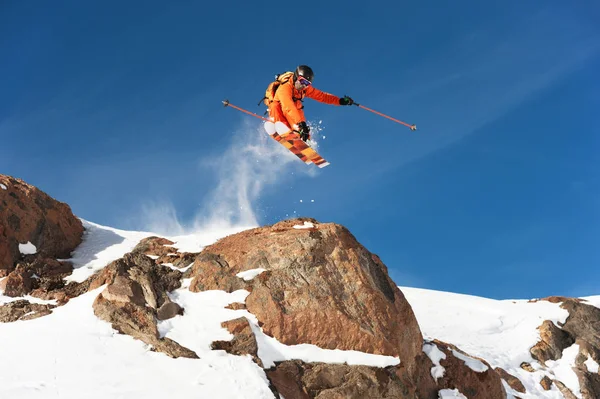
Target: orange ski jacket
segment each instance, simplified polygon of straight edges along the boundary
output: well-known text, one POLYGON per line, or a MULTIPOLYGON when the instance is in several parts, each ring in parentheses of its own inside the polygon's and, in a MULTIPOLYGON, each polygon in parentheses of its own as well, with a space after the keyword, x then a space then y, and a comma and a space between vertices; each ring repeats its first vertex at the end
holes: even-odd
POLYGON ((311 98, 317 101, 333 105, 339 105, 339 97, 319 90, 312 86, 312 85, 302 90, 296 90, 293 79, 290 79, 289 81, 280 85, 275 94, 272 106, 280 109, 273 109, 270 116, 275 116, 282 113, 293 129, 299 123, 305 121, 302 100, 306 97, 311 98))

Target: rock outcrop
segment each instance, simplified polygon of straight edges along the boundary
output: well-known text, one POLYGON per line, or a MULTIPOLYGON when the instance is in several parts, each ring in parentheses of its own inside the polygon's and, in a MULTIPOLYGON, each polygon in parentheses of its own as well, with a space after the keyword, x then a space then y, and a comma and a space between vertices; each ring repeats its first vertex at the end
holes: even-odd
POLYGON ((301 219, 281 222, 274 225, 245 231, 225 238, 206 248, 196 260, 191 271, 192 283, 190 289, 194 291, 213 289, 235 290, 247 286, 251 293, 246 300, 247 309, 258 318, 265 333, 286 344, 310 343, 327 349, 357 350, 377 354, 398 356, 409 368, 421 351, 422 337, 415 317, 406 299, 388 275, 386 267, 378 258, 360 245, 348 230, 336 224, 319 224, 317 229, 298 229, 293 227, 305 221, 315 223, 317 221, 301 219), (260 268, 267 270, 247 283, 235 275, 241 272, 260 268))
POLYGON ((15 268, 15 264, 21 257, 19 244, 32 243, 40 256, 53 259, 70 257, 70 253, 82 242, 83 226, 80 220, 74 216, 70 208, 67 204, 55 200, 40 190, 19 179, 4 175, 0 175, 0 277, 6 276, 15 268))
MULTIPOLYGON (((573 369, 578 378, 582 397, 586 399, 593 399, 600 398, 600 373, 588 370, 586 363, 589 359, 593 360, 596 364, 600 363, 600 308, 587 304, 583 300, 564 297, 550 297, 543 299, 553 303, 559 303, 562 308, 568 311, 569 315, 564 324, 557 325, 546 319, 539 328, 541 340, 530 350, 533 358, 539 361, 543 367, 548 360, 557 360, 561 358, 564 350, 575 344, 578 348, 578 352, 573 369)), ((546 389, 550 389, 550 384, 554 383, 565 397, 576 397, 562 381, 557 380, 543 379, 542 386, 546 389)))
MULTIPOLYGON (((192 351, 167 338, 160 338, 157 325, 159 311, 171 302, 167 293, 180 287, 181 272, 162 266, 156 265, 153 260, 144 255, 137 253, 129 253, 122 258, 112 263, 103 270, 100 277, 90 284, 90 288, 107 284, 106 287, 96 299, 93 305, 96 316, 111 323, 116 330, 140 340, 152 346, 156 350, 175 358, 180 357, 197 358, 196 354, 192 351)), ((177 304, 172 304, 174 311, 169 312, 171 317, 183 312, 177 304)))

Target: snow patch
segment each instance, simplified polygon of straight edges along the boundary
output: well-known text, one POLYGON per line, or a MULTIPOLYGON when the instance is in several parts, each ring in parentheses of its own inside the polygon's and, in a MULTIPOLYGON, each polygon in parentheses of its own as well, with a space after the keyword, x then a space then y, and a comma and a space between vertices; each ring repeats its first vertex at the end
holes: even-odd
POLYGON ((561 359, 555 361, 551 360, 546 361, 546 365, 549 371, 560 381, 571 390, 576 397, 581 398, 580 384, 577 376, 573 369, 575 364, 575 360, 579 352, 579 344, 574 344, 571 346, 563 350, 561 359))
POLYGON ((19 250, 22 255, 26 255, 33 254, 37 253, 37 249, 35 245, 34 245, 30 242, 25 243, 27 244, 19 244, 19 250))
POLYGON ((469 399, 461 393, 458 389, 443 389, 438 392, 438 399, 469 399))
POLYGON ((309 229, 314 228, 314 227, 313 223, 305 221, 303 225, 296 225, 292 227, 295 229, 309 229))
POLYGON ((267 270, 263 268, 255 268, 257 269, 253 269, 241 272, 235 275, 238 276, 236 277, 242 278, 246 281, 250 281, 251 280, 263 272, 267 270))
POLYGON ((453 349, 452 352, 454 356, 461 360, 470 368, 474 371, 479 373, 484 372, 488 370, 488 368, 484 363, 479 360, 465 355, 453 349))
POLYGON ((432 377, 436 380, 443 377, 445 372, 445 368, 440 364, 440 360, 446 359, 446 354, 441 351, 435 344, 431 343, 427 343, 423 345, 423 352, 426 353, 434 365, 431 369, 431 373, 432 377))
POLYGON ((146 254, 146 256, 153 260, 155 260, 159 258, 159 256, 154 255, 146 254))
POLYGON ((588 372, 593 373, 598 373, 600 369, 600 367, 598 363, 593 359, 592 359, 590 355, 588 355, 588 359, 583 363, 585 364, 588 371, 588 372))
POLYGON ((598 296, 592 296, 584 297, 580 298, 588 302, 588 304, 589 304, 598 308, 600 308, 600 295, 596 295, 598 296))
POLYGON ((352 350, 333 350, 323 349, 315 345, 309 344, 287 345, 281 343, 274 338, 264 334, 258 324, 258 320, 251 314, 249 314, 250 325, 255 335, 258 346, 258 355, 266 369, 270 368, 275 366, 275 362, 279 362, 298 359, 308 363, 315 362, 320 362, 337 364, 362 365, 373 367, 385 367, 399 365, 401 360, 397 357, 371 354, 352 350))
POLYGON ((7 186, 3 184, 0 183, 0 188, 4 190, 7 190, 7 186))

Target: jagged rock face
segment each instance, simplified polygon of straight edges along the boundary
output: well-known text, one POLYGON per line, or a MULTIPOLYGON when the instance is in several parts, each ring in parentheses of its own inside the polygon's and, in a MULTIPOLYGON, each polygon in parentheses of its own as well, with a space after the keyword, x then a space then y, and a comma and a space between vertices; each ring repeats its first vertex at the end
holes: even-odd
POLYGON ((55 306, 46 304, 45 305, 39 304, 33 304, 26 300, 17 300, 0 306, 0 321, 5 323, 12 322, 19 320, 29 320, 50 314, 55 306))
MULTIPOLYGON (((553 303, 561 303, 561 307, 569 311, 569 317, 560 327, 547 320, 539 327, 541 340, 531 350, 532 356, 543 364, 548 360, 556 360, 562 357, 563 350, 574 344, 579 345, 579 352, 573 369, 578 378, 583 399, 593 399, 600 398, 600 374, 589 371, 585 363, 588 357, 600 364, 600 309, 586 303, 580 299, 561 297, 550 297, 543 299, 553 303)), ((566 398, 576 397, 564 383, 558 380, 551 380, 566 398)), ((542 386, 546 389, 550 389, 550 379, 543 379, 542 386)))
POLYGON ((171 246, 175 243, 165 238, 153 236, 154 237, 148 237, 140 241, 136 247, 132 251, 132 253, 139 253, 156 257, 155 262, 158 265, 166 263, 170 263, 174 266, 179 268, 188 266, 193 263, 197 255, 196 253, 179 252, 171 246))
POLYGON ((287 399, 360 399, 367 398, 390 399, 427 399, 417 395, 411 388, 406 386, 396 375, 393 368, 379 368, 363 366, 351 366, 340 364, 306 363, 297 360, 280 363, 274 368, 266 372, 269 379, 281 395, 287 399))
POLYGON ((67 276, 72 272, 73 268, 69 262, 46 258, 36 255, 26 255, 23 260, 18 262, 16 268, 8 274, 8 276, 0 282, 0 288, 5 296, 17 297, 29 294, 34 296, 38 295, 45 296, 48 292, 63 288, 65 284, 63 278, 67 276))
POLYGON ((294 229, 295 225, 303 224, 303 219, 284 221, 271 226, 249 230, 225 238, 206 248, 193 266, 191 290, 209 289, 215 286, 231 290, 243 287, 246 283, 235 276, 239 272, 259 268, 267 270, 247 284, 251 293, 246 300, 247 309, 259 319, 264 332, 287 344, 310 343, 326 349, 356 350, 377 354, 398 356, 409 369, 421 351, 422 336, 412 309, 400 291, 389 277, 385 266, 378 258, 360 245, 348 230, 337 224, 318 224, 312 220, 316 227, 311 229, 294 229))
MULTIPOLYGON (((192 351, 167 338, 160 338, 157 326, 158 311, 170 302, 167 292, 171 291, 180 287, 181 272, 162 266, 156 265, 152 259, 140 253, 130 253, 109 265, 90 282, 90 289, 107 284, 107 286, 96 299, 93 305, 96 316, 111 323, 116 330, 129 335, 150 345, 156 350, 164 353, 172 357, 180 357, 197 358, 196 354, 192 351)), ((177 305, 174 312, 170 312, 173 316, 179 313, 180 309, 177 305)), ((162 314, 163 318, 168 312, 162 314)))
POLYGON ((546 320, 538 328, 541 340, 530 350, 533 358, 544 364, 548 360, 556 360, 562 357, 562 351, 570 346, 575 342, 568 332, 564 331, 558 327, 551 321, 546 320))
POLYGON ((522 382, 515 376, 509 373, 505 370, 501 368, 495 368, 494 370, 502 379, 506 381, 509 386, 516 391, 521 393, 525 393, 526 389, 522 382))
POLYGON ((223 324, 221 325, 228 330, 234 337, 231 341, 214 341, 211 345, 212 350, 223 350, 234 355, 250 355, 257 364, 261 367, 263 367, 262 362, 258 356, 258 345, 255 336, 247 319, 243 317, 221 323, 223 324))
POLYGON ((52 198, 43 192, 21 180, 4 175, 0 175, 0 277, 6 276, 14 267, 15 263, 21 256, 17 245, 29 242, 35 245, 39 254, 49 258, 68 258, 73 250, 82 242, 83 227, 81 221, 73 215, 69 206, 52 198))
POLYGON ((433 341, 446 356, 446 358, 440 360, 440 365, 445 368, 444 376, 437 380, 437 385, 439 389, 449 389, 458 388, 463 395, 471 399, 506 399, 506 393, 502 384, 500 375, 483 359, 477 358, 467 354, 452 344, 435 340, 433 341), (481 370, 475 370, 470 367, 461 359, 454 355, 455 351, 467 357, 478 360, 483 366, 481 370))

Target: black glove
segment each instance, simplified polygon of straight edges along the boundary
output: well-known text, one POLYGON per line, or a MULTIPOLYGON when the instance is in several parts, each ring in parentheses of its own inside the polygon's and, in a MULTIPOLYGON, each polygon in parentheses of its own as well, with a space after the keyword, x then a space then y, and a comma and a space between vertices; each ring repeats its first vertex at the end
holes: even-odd
POLYGON ((354 104, 354 100, 348 96, 345 96, 339 99, 339 104, 344 106, 346 105, 350 105, 354 104))
POLYGON ((298 123, 298 132, 300 136, 301 139, 306 142, 306 141, 310 139, 310 128, 306 123, 305 121, 301 121, 303 122, 298 123))

